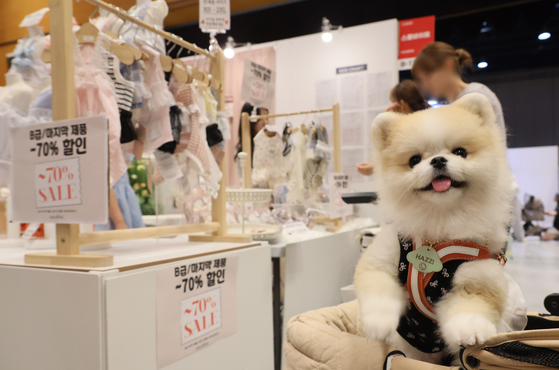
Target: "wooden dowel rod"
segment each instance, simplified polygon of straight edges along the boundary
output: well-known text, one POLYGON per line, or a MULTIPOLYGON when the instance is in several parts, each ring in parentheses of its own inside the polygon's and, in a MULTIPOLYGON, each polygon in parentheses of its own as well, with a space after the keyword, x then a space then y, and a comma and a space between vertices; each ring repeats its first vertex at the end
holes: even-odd
MULTIPOLYGON (((227 185, 227 161, 224 159, 221 164, 220 169, 222 173, 222 177, 220 181, 220 186, 217 198, 212 199, 212 221, 216 222, 220 225, 214 234, 223 238, 227 233, 226 189, 227 185)), ((222 50, 220 50, 211 58, 210 65, 210 74, 218 80, 224 82, 225 80, 225 58, 222 50)), ((222 89, 217 91, 216 99, 218 103, 217 109, 220 111, 225 111, 225 90, 222 89)), ((224 158, 228 158, 226 154, 224 158)), ((224 151, 227 152, 227 147, 224 151)))
POLYGON ((333 108, 323 108, 325 109, 321 109, 306 111, 297 112, 281 114, 267 115, 262 115, 250 116, 250 119, 257 119, 271 118, 282 117, 299 115, 308 114, 318 113, 325 112, 329 112, 333 111, 333 108))
POLYGON ((182 47, 207 57, 213 57, 208 51, 188 42, 173 34, 172 34, 130 15, 127 11, 120 9, 120 11, 112 4, 107 3, 101 0, 83 0, 88 3, 110 12, 122 19, 135 24, 156 34, 182 47))
POLYGON ((84 233, 79 233, 79 245, 85 245, 98 244, 139 239, 153 238, 174 236, 184 234, 189 234, 201 232, 213 232, 219 230, 219 223, 215 222, 210 223, 177 225, 152 227, 136 229, 115 230, 84 233))

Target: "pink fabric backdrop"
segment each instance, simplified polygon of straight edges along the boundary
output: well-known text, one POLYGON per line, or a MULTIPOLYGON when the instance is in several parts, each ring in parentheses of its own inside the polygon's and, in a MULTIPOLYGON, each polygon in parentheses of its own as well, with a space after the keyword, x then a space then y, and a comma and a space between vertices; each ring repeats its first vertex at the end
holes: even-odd
MULTIPOLYGON (((240 186, 240 179, 237 167, 234 161, 234 156, 236 152, 236 146, 239 140, 238 132, 240 121, 240 112, 244 103, 240 98, 245 58, 264 66, 275 72, 276 68, 275 59, 275 49, 271 46, 252 50, 247 50, 236 53, 233 59, 226 59, 225 70, 225 92, 226 100, 232 97, 234 106, 234 117, 230 119, 231 127, 231 139, 226 145, 226 155, 225 159, 228 167, 228 186, 240 186)), ((205 58, 200 57, 183 59, 185 63, 196 66, 198 69, 209 70, 209 65, 205 58)), ((275 111, 275 102, 273 106, 267 107, 271 113, 275 111)))

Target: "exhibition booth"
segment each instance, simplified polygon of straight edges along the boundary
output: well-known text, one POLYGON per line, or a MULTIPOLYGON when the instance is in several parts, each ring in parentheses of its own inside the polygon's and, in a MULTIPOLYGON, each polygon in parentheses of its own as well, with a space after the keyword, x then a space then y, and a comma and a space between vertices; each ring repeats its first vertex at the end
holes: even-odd
MULTIPOLYGON (((384 221, 377 204, 351 202, 349 195, 377 191, 373 176, 360 175, 355 164, 371 161, 370 123, 390 105, 390 91, 399 81, 399 22, 395 19, 335 30, 331 42, 322 42, 320 33, 233 49, 223 50, 214 36, 224 25, 201 26, 208 34, 209 48, 201 47, 163 29, 163 20, 169 12, 166 1, 139 1, 132 9, 123 9, 102 0, 85 0, 93 12, 81 26, 72 20, 73 2, 50 0, 50 7, 27 16, 20 27, 29 28, 29 35, 17 42, 6 83, 0 90, 0 369, 74 370, 281 369, 288 320, 306 312, 343 303, 343 290, 352 285, 358 260, 384 221), (47 11, 50 18, 50 34, 42 34, 39 25, 47 11)), ((558 146, 509 149, 508 157, 519 186, 518 195, 537 194, 551 204, 559 185, 558 146), (542 181, 527 181, 536 174, 542 181)))

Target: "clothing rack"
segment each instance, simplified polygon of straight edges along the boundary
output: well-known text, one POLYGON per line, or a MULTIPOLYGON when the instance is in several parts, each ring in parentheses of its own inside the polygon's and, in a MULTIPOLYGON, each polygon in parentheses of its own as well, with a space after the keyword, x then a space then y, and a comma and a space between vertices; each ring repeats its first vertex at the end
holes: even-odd
MULTIPOLYGON (((341 160, 341 138, 340 115, 340 108, 339 103, 334 103, 332 108, 325 108, 306 111, 279 114, 265 115, 256 115, 250 116, 246 112, 241 115, 241 127, 242 135, 241 142, 242 150, 248 154, 246 162, 244 179, 245 187, 252 188, 252 153, 250 121, 257 119, 273 118, 313 114, 327 112, 333 112, 333 120, 334 172, 338 173, 342 171, 341 160)), ((338 218, 334 220, 327 218, 321 218, 319 221, 332 222, 336 223, 334 227, 328 229, 328 231, 337 231, 342 225, 342 220, 338 218)))
MULTIPOLYGON (((96 267, 112 266, 114 256, 106 254, 80 254, 79 245, 94 244, 148 238, 166 237, 175 235, 208 232, 212 233, 207 235, 192 235, 188 238, 192 241, 235 242, 251 242, 251 235, 228 235, 226 221, 226 187, 227 169, 223 160, 221 168, 223 174, 217 199, 212 199, 212 216, 213 222, 204 224, 194 224, 137 229, 117 230, 102 232, 80 233, 79 224, 56 224, 56 253, 33 253, 24 255, 26 264, 96 267)), ((52 90, 53 120, 62 120, 75 118, 74 47, 74 37, 72 26, 73 5, 71 0, 49 0, 50 14, 50 21, 52 76, 53 83, 52 90)), ((221 89, 217 92, 218 109, 223 110, 225 105, 224 88, 224 52, 219 48, 210 52, 186 41, 179 37, 140 20, 127 12, 101 0, 83 0, 93 5, 152 32, 178 45, 210 59, 210 72, 212 79, 220 82, 221 89)))

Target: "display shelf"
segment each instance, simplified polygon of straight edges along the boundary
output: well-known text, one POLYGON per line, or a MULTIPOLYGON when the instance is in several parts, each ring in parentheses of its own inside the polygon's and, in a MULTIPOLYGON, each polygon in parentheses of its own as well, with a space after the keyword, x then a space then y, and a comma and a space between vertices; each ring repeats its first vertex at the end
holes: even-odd
POLYGON ((34 266, 23 263, 24 250, 0 249, 0 295, 3 303, 0 307, 0 360, 2 369, 81 370, 109 370, 132 369, 136 370, 221 369, 235 368, 249 370, 271 369, 273 365, 273 339, 271 286, 270 245, 254 243, 191 243, 184 235, 175 238, 151 239, 115 243, 109 251, 114 254, 114 266, 101 268, 34 266), (162 287, 157 281, 160 274, 185 264, 196 264, 204 261, 225 258, 237 259, 236 286, 236 329, 234 333, 164 367, 158 366, 158 331, 157 306, 162 287))
MULTIPOLYGON (((103 254, 109 254, 114 256, 114 262, 113 266, 95 267, 50 265, 47 268, 83 271, 105 271, 117 269, 123 271, 175 261, 180 259, 206 255, 206 254, 229 251, 260 245, 260 242, 239 243, 209 242, 211 243, 191 242, 186 234, 172 238, 146 239, 112 243, 110 248, 103 250, 103 254)), ((47 266, 36 264, 28 264, 24 263, 24 255, 30 251, 19 248, 2 248, 0 252, 0 265, 15 266, 43 267, 47 266)), ((79 254, 86 256, 98 251, 83 251, 79 254)), ((54 248, 43 252, 54 252, 54 248)))

